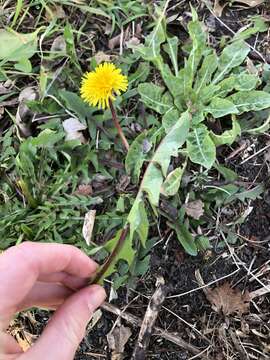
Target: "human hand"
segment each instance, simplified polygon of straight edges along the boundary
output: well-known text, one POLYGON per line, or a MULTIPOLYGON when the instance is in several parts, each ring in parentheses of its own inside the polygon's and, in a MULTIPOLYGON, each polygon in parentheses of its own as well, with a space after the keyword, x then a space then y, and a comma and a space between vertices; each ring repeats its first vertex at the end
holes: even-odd
POLYGON ((0 255, 0 360, 73 360, 76 350, 84 335, 87 324, 93 313, 104 301, 106 296, 104 289, 98 285, 86 286, 90 276, 96 271, 97 264, 77 248, 69 245, 24 242, 20 245, 12 247, 0 255), (38 306, 57 309, 38 340, 25 354, 13 337, 5 332, 13 315, 17 312, 33 306, 38 306))

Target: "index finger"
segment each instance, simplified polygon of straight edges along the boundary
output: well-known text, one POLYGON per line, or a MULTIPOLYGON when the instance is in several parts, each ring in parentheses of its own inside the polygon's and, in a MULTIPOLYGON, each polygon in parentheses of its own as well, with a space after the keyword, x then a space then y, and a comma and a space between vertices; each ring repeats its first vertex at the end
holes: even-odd
POLYGON ((53 243, 41 243, 25 242, 20 245, 12 247, 2 254, 0 256, 0 314, 7 312, 11 312, 15 309, 17 304, 21 302, 30 290, 40 275, 63 271, 69 274, 85 278, 91 275, 97 269, 97 264, 81 251, 75 247, 70 245, 65 245, 53 243))

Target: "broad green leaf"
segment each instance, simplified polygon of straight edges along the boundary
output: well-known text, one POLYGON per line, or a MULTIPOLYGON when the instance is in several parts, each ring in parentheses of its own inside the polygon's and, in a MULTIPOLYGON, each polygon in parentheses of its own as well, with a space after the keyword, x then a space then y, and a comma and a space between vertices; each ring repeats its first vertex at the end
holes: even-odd
POLYGON ((59 140, 63 139, 64 135, 64 133, 58 133, 49 129, 44 129, 46 130, 41 131, 37 137, 32 138, 28 138, 27 140, 32 146, 36 146, 38 147, 40 146, 51 147, 55 144, 59 142, 59 140))
POLYGON ((205 236, 198 236, 200 237, 196 238, 196 245, 199 251, 205 251, 211 248, 212 247, 210 243, 209 238, 205 236))
POLYGON ((143 83, 138 85, 138 91, 139 95, 140 93, 141 99, 146 106, 152 109, 161 114, 163 114, 167 111, 173 107, 173 102, 171 97, 168 93, 164 92, 164 88, 150 83, 143 83))
POLYGON ((217 97, 215 97, 211 102, 207 108, 206 107, 205 111, 211 114, 214 118, 218 118, 229 114, 236 114, 239 112, 237 108, 232 101, 229 101, 229 100, 217 97))
POLYGON ((250 111, 256 111, 265 109, 270 107, 270 94, 267 93, 263 91, 259 91, 254 90, 250 91, 241 91, 236 93, 232 95, 227 98, 229 101, 233 102, 236 107, 238 110, 239 114, 250 111))
POLYGON ((118 272, 114 274, 112 281, 112 285, 115 292, 122 286, 127 284, 130 278, 130 275, 128 274, 129 268, 127 265, 127 273, 125 274, 121 274, 119 268, 121 269, 121 265, 123 268, 123 263, 119 263, 119 265, 117 269, 118 272))
POLYGON ((158 147, 153 156, 149 165, 148 166, 143 178, 141 185, 141 190, 147 193, 150 203, 154 206, 158 206, 159 199, 161 188, 163 181, 163 176, 166 176, 171 158, 173 156, 177 156, 179 149, 184 143, 187 137, 189 129, 190 123, 190 114, 187 112, 185 112, 164 138, 158 147))
POLYGON ((161 188, 163 181, 163 176, 160 170, 156 165, 155 163, 149 165, 145 173, 141 186, 141 190, 145 192, 147 195, 150 203, 154 205, 154 206, 158 206, 161 189, 161 188))
POLYGON ((168 65, 161 62, 159 67, 158 68, 160 71, 164 82, 167 87, 174 98, 174 102, 179 111, 183 111, 184 98, 183 81, 183 72, 177 76, 177 77, 173 75, 168 65))
POLYGON ((61 98, 64 102, 66 107, 70 110, 74 112, 79 118, 80 120, 84 120, 86 118, 90 116, 93 111, 93 108, 92 108, 87 104, 75 93, 69 91, 63 90, 59 90, 59 94, 61 98))
POLYGON ((237 173, 236 173, 232 170, 220 164, 214 164, 214 168, 218 170, 225 179, 226 180, 231 182, 235 181, 238 177, 237 173))
POLYGON ((127 220, 129 222, 130 226, 130 238, 133 239, 134 234, 136 231, 138 235, 143 246, 145 247, 145 245, 148 235, 149 224, 143 200, 142 198, 136 198, 129 214, 127 220))
POLYGON ((202 65, 199 71, 198 72, 197 78, 195 83, 194 88, 197 94, 199 94, 202 89, 211 82, 212 75, 213 75, 217 68, 218 64, 218 59, 216 53, 211 53, 204 58, 202 65))
POLYGON ((13 61, 19 61, 22 59, 28 59, 32 57, 36 53, 37 49, 37 36, 39 29, 32 33, 24 34, 13 31, 3 30, 5 29, 0 29, 0 60, 13 61))
POLYGON ((188 155, 191 161, 199 164, 203 166, 208 169, 214 164, 216 157, 216 150, 215 145, 210 136, 208 130, 206 126, 202 124, 198 126, 193 128, 193 131, 188 135, 187 142, 187 149, 188 155))
POLYGON ((147 216, 143 208, 142 212, 140 205, 143 200, 143 193, 146 193, 153 208, 158 206, 162 182, 163 184, 163 175, 166 176, 171 157, 172 156, 177 156, 178 150, 184 143, 188 134, 190 123, 190 116, 188 112, 185 112, 162 140, 152 158, 146 170, 136 197, 127 220, 131 227, 131 231, 130 238, 132 239, 135 231, 139 230, 139 235, 143 240, 146 233, 147 216))
POLYGON ((189 56, 185 63, 184 69, 179 72, 179 76, 183 76, 183 84, 184 94, 187 101, 190 89, 191 90, 197 68, 202 57, 204 51, 206 47, 206 34, 203 30, 201 24, 198 19, 196 11, 192 7, 192 20, 188 24, 188 32, 192 41, 192 48, 189 56))
POLYGON ((196 111, 196 112, 192 114, 192 126, 197 125, 204 121, 205 117, 204 112, 201 110, 200 110, 196 111))
POLYGON ((236 193, 234 196, 243 202, 247 199, 255 200, 260 197, 260 196, 264 191, 265 190, 263 185, 259 184, 261 185, 258 185, 252 189, 243 191, 240 193, 236 193))
POLYGON ((121 195, 117 201, 116 207, 116 211, 119 212, 124 213, 125 211, 125 203, 123 195, 122 197, 121 195))
POLYGON ((164 11, 160 13, 160 14, 156 24, 152 32, 146 37, 144 45, 140 44, 141 45, 135 45, 128 46, 131 48, 135 50, 143 59, 147 61, 151 61, 155 62, 158 58, 160 53, 160 48, 161 44, 165 42, 166 38, 165 27, 165 20, 164 22, 165 15, 164 11))
POLYGON ((173 66, 174 70, 175 76, 178 76, 178 49, 179 41, 178 37, 174 36, 175 37, 167 37, 167 41, 164 45, 163 47, 166 52, 169 56, 173 66))
MULTIPOLYGON (((127 236, 122 247, 112 262, 110 266, 106 272, 103 276, 103 278, 105 278, 109 276, 117 270, 116 267, 117 262, 121 259, 127 261, 130 267, 135 255, 135 251, 132 246, 132 242, 130 237, 128 236, 127 236)), ((119 239, 121 234, 121 230, 119 231, 118 231, 114 238, 110 240, 106 243, 104 247, 107 251, 111 253, 115 247, 119 239)))
POLYGON ((147 78, 150 72, 150 66, 149 62, 141 62, 135 72, 130 74, 128 78, 129 82, 129 85, 133 84, 137 84, 137 83, 146 81, 147 78))
POLYGON ((179 167, 175 169, 171 172, 169 173, 164 182, 162 185, 162 193, 166 196, 172 196, 176 194, 178 192, 183 174, 185 170, 185 164, 183 167, 179 167))
POLYGON ((165 137, 164 137, 162 141, 158 147, 154 155, 148 168, 157 163, 160 167, 164 176, 166 176, 170 161, 170 157, 178 155, 179 148, 183 145, 186 140, 189 130, 191 118, 190 114, 187 110, 186 112, 182 114, 180 118, 165 137))
POLYGON ((149 268, 150 267, 150 263, 151 255, 147 255, 141 260, 137 261, 136 265, 132 273, 132 275, 137 276, 141 276, 145 274, 149 268))
POLYGON ((144 132, 139 135, 136 138, 132 143, 126 156, 125 163, 126 170, 128 174, 132 176, 134 182, 137 182, 139 180, 140 172, 142 166, 147 156, 147 152, 144 149, 144 143, 148 141, 147 138, 147 132, 144 132))
POLYGON ((14 68, 25 73, 30 73, 32 71, 32 67, 31 63, 28 59, 22 58, 19 62, 14 65, 14 68))
POLYGON ((233 119, 232 120, 232 128, 233 129, 224 131, 221 135, 214 134, 211 130, 210 134, 211 138, 217 147, 218 146, 223 145, 225 144, 230 145, 236 140, 237 136, 241 135, 241 128, 237 120, 233 119))
POLYGON ((218 70, 214 79, 213 82, 214 85, 221 81, 232 69, 238 66, 244 61, 250 50, 249 46, 244 42, 242 41, 238 41, 229 45, 223 50, 219 59, 218 66, 218 70))
POLYGON ((245 132, 246 132, 252 135, 256 135, 261 134, 269 130, 270 126, 270 116, 268 116, 267 120, 260 126, 256 128, 246 130, 245 132))
POLYGON ((234 90, 241 91, 249 91, 255 89, 256 87, 259 83, 260 82, 257 76, 249 74, 241 73, 238 75, 233 75, 223 80, 219 83, 220 89, 219 93, 218 94, 219 97, 223 97, 230 93, 234 90))
POLYGON ((185 224, 175 224, 177 223, 171 224, 170 222, 169 226, 175 230, 177 237, 180 243, 188 254, 192 256, 196 256, 198 252, 197 247, 192 235, 185 224))
MULTIPOLYGON (((269 28, 268 24, 266 23, 261 15, 259 15, 251 18, 251 19, 254 23, 253 22, 253 26, 249 27, 248 28, 244 30, 241 27, 240 30, 234 35, 233 40, 233 41, 240 40, 240 39, 243 40, 249 39, 252 35, 256 34, 259 32, 264 32, 268 30, 269 28)), ((264 1, 265 0, 261 1, 260 0, 255 2, 257 3, 254 5, 258 5, 264 1)))
POLYGON ((209 104, 213 97, 217 95, 219 96, 220 90, 220 86, 216 85, 213 85, 211 84, 202 89, 199 95, 199 101, 204 104, 209 104))
POLYGON ((146 37, 145 46, 148 50, 146 53, 149 61, 149 58, 154 59, 154 61, 158 54, 159 56, 160 50, 160 45, 165 42, 166 38, 165 32, 164 15, 165 14, 161 14, 154 29, 151 34, 146 37))
POLYGON ((241 73, 237 76, 237 81, 235 85, 235 90, 240 91, 250 91, 254 89, 260 84, 260 79, 258 78, 259 77, 251 74, 241 73))
POLYGON ((179 111, 175 108, 171 107, 173 108, 170 109, 163 115, 162 120, 162 124, 167 134, 169 132, 172 127, 172 125, 173 127, 178 120, 179 118, 179 111))
POLYGON ((220 97, 224 97, 229 93, 233 91, 237 82, 237 78, 235 75, 231 75, 233 76, 228 77, 223 80, 218 84, 220 89, 219 88, 218 96, 220 97))
POLYGON ((234 195, 239 191, 239 187, 233 184, 227 184, 229 185, 225 185, 217 187, 216 186, 212 189, 200 195, 207 201, 216 203, 216 206, 221 206, 222 204, 226 204, 231 202, 235 199, 234 195))

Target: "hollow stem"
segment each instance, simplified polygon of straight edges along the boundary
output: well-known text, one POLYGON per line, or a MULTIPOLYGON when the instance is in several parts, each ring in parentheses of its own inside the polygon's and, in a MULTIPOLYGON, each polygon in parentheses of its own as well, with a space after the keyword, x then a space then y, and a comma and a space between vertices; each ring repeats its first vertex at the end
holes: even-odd
POLYGON ((117 118, 116 112, 112 102, 110 98, 109 100, 109 104, 112 115, 112 118, 115 126, 121 139, 122 143, 126 150, 127 152, 129 149, 129 145, 127 140, 125 136, 117 118))
POLYGON ((93 284, 98 283, 103 280, 103 278, 105 274, 109 268, 115 261, 124 244, 129 230, 129 226, 127 224, 123 229, 117 242, 114 248, 103 265, 99 269, 94 277, 95 278, 90 279, 90 284, 93 284))

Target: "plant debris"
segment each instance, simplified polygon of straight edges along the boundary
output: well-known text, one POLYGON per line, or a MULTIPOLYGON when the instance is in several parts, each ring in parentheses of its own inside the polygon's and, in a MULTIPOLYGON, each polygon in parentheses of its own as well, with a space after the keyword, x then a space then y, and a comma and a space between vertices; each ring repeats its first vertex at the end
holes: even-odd
POLYGON ((94 224, 95 222, 96 210, 91 210, 85 214, 84 222, 82 232, 86 243, 89 247, 91 241, 94 224))
POLYGON ((107 340, 110 348, 112 350, 112 354, 111 359, 114 360, 122 360, 124 357, 124 352, 125 346, 132 333, 129 327, 126 327, 122 325, 116 325, 112 330, 107 336, 107 340))
POLYGON ((187 215, 193 218, 198 220, 204 213, 204 208, 203 210, 204 205, 202 201, 200 200, 194 200, 196 201, 189 202, 183 206, 185 210, 187 215))
POLYGON ((230 315, 234 313, 241 315, 249 311, 249 305, 250 301, 249 292, 245 290, 244 294, 238 289, 232 288, 228 282, 225 282, 224 284, 211 290, 207 289, 206 294, 207 299, 212 305, 213 310, 217 312, 222 312, 225 316, 230 315))
POLYGON ((73 118, 68 118, 70 119, 66 119, 63 123, 63 127, 66 133, 66 140, 79 140, 80 143, 86 143, 86 140, 82 132, 84 129, 88 128, 77 119, 73 118))

